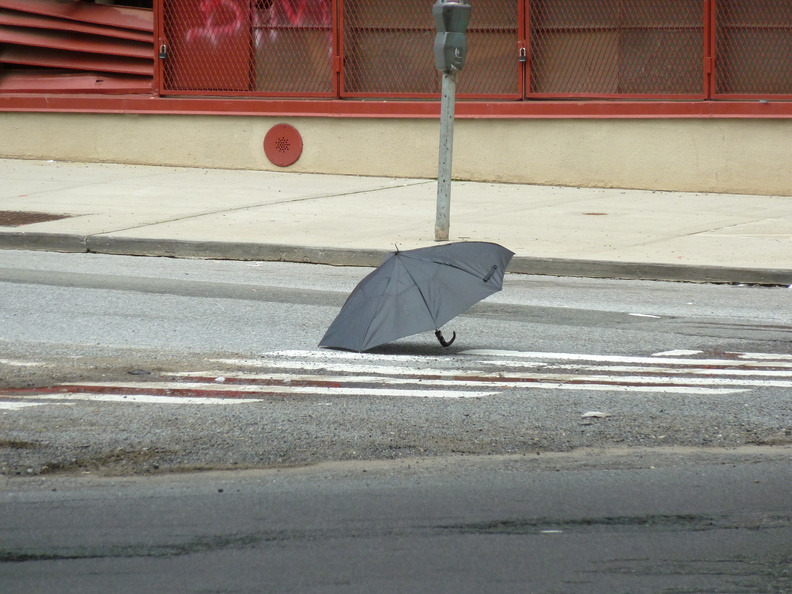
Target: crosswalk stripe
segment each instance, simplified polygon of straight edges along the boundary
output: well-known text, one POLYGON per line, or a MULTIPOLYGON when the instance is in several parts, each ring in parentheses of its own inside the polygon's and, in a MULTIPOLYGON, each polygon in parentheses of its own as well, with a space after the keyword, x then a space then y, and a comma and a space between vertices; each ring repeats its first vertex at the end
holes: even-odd
MULTIPOLYGON (((332 386, 271 385, 259 384, 233 384, 190 382, 147 382, 141 385, 133 385, 128 383, 96 382, 84 387, 88 389, 96 389, 107 388, 132 394, 136 392, 173 394, 180 393, 192 395, 201 393, 211 396, 225 395, 232 398, 237 396, 295 394, 338 395, 427 397, 446 398, 472 398, 493 395, 498 392, 484 391, 422 389, 398 389, 332 386)), ((67 388, 78 389, 83 386, 63 384, 67 388)))
MULTIPOLYGON (((211 362, 242 367, 311 370, 323 370, 344 373, 377 373, 385 375, 404 373, 404 367, 392 366, 358 364, 310 361, 288 360, 283 361, 270 357, 264 357, 260 359, 243 359, 239 360, 229 359, 216 359, 211 362)), ((419 376, 436 376, 449 373, 441 368, 411 368, 409 374, 419 376)), ((455 370, 454 375, 476 375, 484 372, 479 370, 455 370)))
POLYGON ((8 402, 4 402, 0 401, 0 410, 15 410, 43 405, 48 403, 42 402, 16 402, 12 401, 8 402))
POLYGON ((730 352, 711 359, 702 351, 682 350, 665 351, 646 356, 631 356, 473 349, 452 355, 425 356, 289 350, 268 352, 257 358, 221 358, 208 360, 213 369, 169 372, 141 381, 67 383, 47 388, 0 391, 0 409, 11 411, 44 404, 90 402, 164 404, 233 404, 262 402, 266 398, 285 396, 451 398, 479 398, 495 396, 507 390, 555 390, 606 391, 616 393, 660 393, 709 396, 734 394, 760 388, 792 388, 792 355, 783 354, 730 352))
POLYGON ((11 359, 0 359, 0 364, 3 364, 11 366, 24 367, 38 367, 46 365, 42 362, 23 361, 11 359))
MULTIPOLYGON (((362 384, 375 382, 379 384, 394 385, 418 385, 426 388, 434 386, 461 387, 487 387, 505 389, 516 388, 555 387, 562 383, 572 387, 584 385, 593 386, 597 385, 612 386, 615 381, 624 384, 641 384, 661 386, 668 383, 680 388, 720 384, 717 380, 680 380, 675 382, 669 378, 598 376, 584 376, 541 374, 509 374, 480 376, 474 380, 448 379, 424 379, 394 378, 371 376, 292 376, 284 374, 254 374, 242 376, 227 376, 224 381, 262 381, 267 382, 274 381, 287 382, 295 387, 303 382, 318 383, 322 382, 329 383, 362 384)), ((741 382, 731 383, 724 381, 721 385, 755 385, 741 382)), ((191 371, 174 375, 189 377, 195 377, 191 371)), ((756 385, 774 385, 763 381, 757 381, 756 385)), ((711 393, 729 393, 733 391, 716 390, 711 393)), ((787 383, 792 388, 792 382, 787 383)))
POLYGON ((164 396, 144 394, 115 394, 82 392, 76 393, 40 394, 33 396, 21 396, 21 398, 28 399, 56 401, 80 401, 126 403, 157 404, 193 404, 204 405, 209 404, 220 405, 244 403, 260 402, 260 399, 244 399, 200 397, 190 397, 164 396))
MULTIPOLYGON (((627 366, 610 366, 567 364, 548 364, 541 369, 568 370, 607 371, 617 373, 624 372, 664 374, 676 375, 681 374, 716 376, 723 375, 766 377, 792 377, 792 370, 762 369, 719 369, 710 367, 678 369, 669 367, 627 366)), ((484 365, 489 362, 483 361, 478 361, 484 365)), ((509 367, 520 367, 518 365, 509 367)))
POLYGON ((715 365, 733 367, 755 366, 760 367, 777 367, 792 368, 792 361, 772 360, 752 360, 742 359, 738 360, 718 359, 695 359, 628 356, 598 355, 566 353, 550 353, 479 349, 462 351, 463 355, 472 356, 492 356, 534 359, 548 359, 603 362, 624 363, 641 363, 653 365, 660 364, 686 366, 698 366, 715 365))

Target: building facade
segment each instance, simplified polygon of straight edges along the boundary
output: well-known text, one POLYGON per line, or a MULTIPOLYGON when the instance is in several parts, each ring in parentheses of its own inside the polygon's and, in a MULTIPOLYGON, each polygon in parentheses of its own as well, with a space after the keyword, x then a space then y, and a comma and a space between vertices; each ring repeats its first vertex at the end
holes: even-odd
MULTIPOLYGON (((437 165, 440 76, 434 67, 432 51, 435 29, 428 0, 106 0, 0 0, 0 156, 416 177, 434 177, 437 165), (276 124, 289 124, 286 135, 267 147, 266 135, 276 124), (273 152, 298 146, 297 160, 273 158, 273 152)), ((785 0, 473 0, 466 65, 459 77, 456 114, 454 178, 486 181, 792 195, 792 3, 785 0)))

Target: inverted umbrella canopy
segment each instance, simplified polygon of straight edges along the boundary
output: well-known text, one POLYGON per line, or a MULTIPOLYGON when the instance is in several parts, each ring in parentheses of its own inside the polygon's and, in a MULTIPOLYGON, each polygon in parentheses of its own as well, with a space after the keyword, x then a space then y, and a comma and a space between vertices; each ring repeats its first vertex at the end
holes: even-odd
POLYGON ((319 347, 338 348, 361 352, 400 338, 426 331, 439 330, 441 326, 487 296, 501 290, 505 269, 514 253, 497 244, 486 242, 460 242, 393 253, 375 270, 364 278, 355 288, 320 342, 319 347))

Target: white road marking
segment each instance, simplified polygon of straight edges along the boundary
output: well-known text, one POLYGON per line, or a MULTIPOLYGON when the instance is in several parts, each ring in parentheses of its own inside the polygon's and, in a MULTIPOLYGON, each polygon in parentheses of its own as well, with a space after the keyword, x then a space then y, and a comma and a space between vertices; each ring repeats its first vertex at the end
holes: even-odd
POLYGON ((746 353, 729 353, 736 355, 742 359, 749 359, 772 360, 792 360, 792 354, 776 354, 754 353, 746 353))
POLYGON ((4 364, 12 366, 27 367, 32 367, 45 366, 46 364, 42 362, 38 362, 24 361, 9 359, 0 359, 0 364, 4 364))
POLYGON ((462 351, 462 355, 475 356, 492 356, 534 359, 550 359, 623 363, 641 363, 653 365, 658 364, 689 366, 699 366, 714 365, 735 367, 750 366, 763 367, 761 366, 785 367, 792 368, 792 362, 787 363, 782 361, 758 361, 718 359, 689 359, 631 356, 598 355, 584 354, 529 352, 483 349, 462 351))
POLYGON ((245 403, 260 402, 260 399, 244 399, 197 397, 160 396, 133 394, 126 395, 122 394, 86 393, 71 393, 41 394, 26 396, 20 396, 20 398, 34 400, 76 401, 138 403, 143 404, 177 404, 224 405, 245 403))
POLYGON ((571 364, 573 365, 554 365, 546 368, 566 370, 578 369, 592 371, 631 372, 642 373, 660 373, 674 375, 686 374, 691 375, 725 376, 784 377, 792 377, 792 370, 760 369, 730 369, 704 368, 688 368, 652 367, 614 366, 602 366, 594 365, 588 366, 571 364))
MULTIPOLYGON (((149 390, 183 390, 193 392, 221 393, 225 392, 230 394, 241 393, 254 395, 289 394, 341 395, 358 396, 395 396, 418 397, 451 398, 475 398, 493 395, 499 392, 483 391, 437 390, 427 389, 420 390, 402 389, 390 389, 355 387, 295 386, 257 384, 222 384, 191 382, 149 382, 139 385, 127 383, 101 382, 93 382, 85 387, 102 388, 149 390)), ((170 396, 165 398, 171 398, 179 400, 189 400, 187 397, 170 396)), ((224 402, 230 402, 236 400, 232 398, 223 399, 215 399, 224 402)), ((195 398, 195 400, 210 400, 206 398, 195 398)))
POLYGON ((701 358, 703 351, 683 350, 664 351, 648 356, 632 356, 493 350, 469 350, 454 355, 428 356, 377 355, 336 351, 305 351, 287 350, 265 353, 261 358, 215 359, 211 362, 223 364, 224 369, 165 373, 159 381, 92 382, 64 384, 42 391, 0 391, 0 410, 16 410, 44 404, 90 402, 221 405, 263 402, 266 397, 278 396, 456 398, 478 398, 494 396, 506 390, 527 391, 537 389, 631 393, 667 393, 688 395, 715 396, 746 392, 756 388, 792 388, 792 354, 725 353, 726 358, 701 358))
MULTIPOLYGON (((476 375, 477 380, 443 379, 428 379, 401 377, 357 376, 294 375, 286 374, 253 374, 234 376, 229 375, 225 380, 252 381, 268 381, 299 384, 307 382, 344 383, 373 383, 389 385, 419 385, 423 387, 440 386, 518 388, 532 388, 537 382, 566 383, 578 384, 583 381, 607 383, 629 383, 685 385, 718 385, 792 387, 792 381, 756 380, 739 380, 712 378, 679 378, 643 376, 558 374, 548 373, 505 373, 476 375)), ((174 389, 187 386, 194 389, 198 386, 204 386, 208 390, 212 388, 230 390, 244 387, 245 391, 258 389, 268 391, 275 386, 229 384, 219 387, 207 383, 197 384, 174 383, 158 385, 158 389, 174 389)), ((214 375, 200 372, 181 372, 168 375, 176 377, 210 377, 214 375)), ((450 376, 466 377, 456 370, 451 370, 450 376)), ((632 368, 624 368, 632 372, 632 368)), ((294 391, 296 387, 288 389, 294 391)))
POLYGON ((16 410, 24 408, 39 406, 49 403, 43 402, 19 402, 9 401, 7 402, 0 402, 0 410, 16 410))
POLYGON ((304 350, 282 350, 280 351, 271 351, 265 353, 261 356, 265 358, 269 357, 281 359, 286 358, 293 358, 302 360, 309 359, 348 360, 367 361, 382 361, 415 362, 425 363, 429 361, 447 361, 449 356, 441 355, 434 356, 428 355, 390 355, 331 350, 306 351, 304 350))
MULTIPOLYGON (((376 373, 386 375, 393 375, 405 373, 405 367, 376 365, 364 365, 340 363, 290 360, 283 361, 273 358, 265 358, 253 360, 245 359, 237 360, 229 359, 213 360, 213 362, 242 367, 289 369, 308 370, 323 370, 342 373, 376 373)), ((476 370, 461 370, 451 371, 440 368, 408 368, 411 375, 433 376, 448 375, 477 375, 485 372, 476 370)))
POLYGON ((652 357, 676 357, 689 355, 691 356, 700 354, 704 351, 696 350, 672 350, 653 354, 652 357))

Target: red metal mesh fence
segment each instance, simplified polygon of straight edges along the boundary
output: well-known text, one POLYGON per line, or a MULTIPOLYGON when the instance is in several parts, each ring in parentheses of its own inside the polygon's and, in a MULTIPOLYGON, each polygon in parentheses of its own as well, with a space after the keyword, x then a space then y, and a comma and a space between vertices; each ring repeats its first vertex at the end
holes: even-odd
POLYGON ((471 13, 471 19, 467 35, 469 48, 464 69, 459 78, 459 93, 477 96, 512 96, 517 97, 521 95, 520 66, 517 44, 519 37, 519 2, 515 0, 475 0, 471 13))
POLYGON ((792 2, 777 0, 718 0, 716 7, 715 93, 726 95, 792 95, 792 2))
POLYGON ((165 90, 190 91, 247 91, 251 89, 252 75, 252 35, 249 5, 239 0, 163 0, 164 35, 166 55, 163 65, 163 86, 165 90))
POLYGON ((418 95, 435 93, 439 90, 437 73, 434 67, 432 48, 435 32, 430 3, 425 0, 344 0, 342 4, 343 24, 342 50, 343 54, 343 78, 342 93, 346 95, 418 95))
MULTIPOLYGON (((491 0, 470 0, 473 7, 467 38, 469 49, 465 68, 459 78, 458 95, 463 98, 502 98, 603 97, 676 98, 792 96, 792 0, 491 0), (520 47, 527 49, 521 62, 520 47)), ((440 94, 440 77, 434 66, 432 48, 435 32, 429 0, 154 0, 166 57, 162 62, 161 86, 165 94, 434 98, 440 94)))
MULTIPOLYGON (((436 31, 431 11, 432 2, 427 0, 344 0, 342 7, 343 31, 342 44, 344 61, 342 93, 349 95, 398 95, 421 96, 438 94, 440 90, 440 78, 435 68, 432 48, 436 31)), ((469 49, 465 67, 459 78, 458 92, 461 96, 468 95, 495 96, 518 95, 517 42, 517 0, 476 0, 467 35, 469 49)))
POLYGON ((276 95, 330 95, 335 92, 333 59, 334 53, 333 0, 163 0, 164 37, 168 51, 163 67, 163 86, 166 91, 199 91, 221 93, 243 92, 276 95))
POLYGON ((529 31, 531 46, 531 61, 530 92, 536 94, 584 96, 631 95, 702 95, 704 91, 703 61, 704 43, 704 2, 697 0, 530 0, 529 31))
POLYGON ((335 91, 335 81, 333 61, 335 53, 332 0, 254 0, 252 4, 253 11, 255 90, 272 93, 296 94, 308 94, 312 93, 329 94, 335 91))

